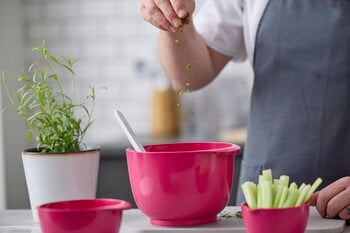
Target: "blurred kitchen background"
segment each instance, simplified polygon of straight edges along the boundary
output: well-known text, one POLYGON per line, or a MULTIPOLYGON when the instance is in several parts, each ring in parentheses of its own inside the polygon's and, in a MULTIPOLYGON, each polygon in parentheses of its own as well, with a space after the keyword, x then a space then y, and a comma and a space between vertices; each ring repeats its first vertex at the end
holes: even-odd
MULTIPOLYGON (((14 90, 18 87, 17 78, 21 73, 21 69, 35 61, 31 49, 45 40, 50 53, 57 55, 69 55, 82 60, 76 65, 77 79, 77 93, 83 100, 88 93, 88 85, 107 88, 98 92, 94 116, 95 121, 86 138, 87 143, 102 145, 102 151, 97 196, 102 197, 123 198, 133 203, 126 166, 124 149, 130 146, 114 117, 113 110, 118 108, 125 114, 143 144, 177 141, 203 141, 220 140, 236 143, 244 146, 245 131, 252 80, 252 72, 248 63, 229 64, 216 80, 202 90, 194 92, 174 93, 168 91, 169 86, 160 67, 157 55, 157 30, 143 20, 139 12, 139 0, 0 0, 0 69, 4 70, 9 85, 14 90)), ((0 208, 29 208, 29 203, 20 153, 23 149, 34 146, 28 144, 25 139, 26 127, 23 120, 11 108, 0 114, 0 208)), ((10 104, 2 88, 1 89, 0 102, 1 110, 10 104)), ((197 11, 205 1, 201 0, 197 2, 197 11)))

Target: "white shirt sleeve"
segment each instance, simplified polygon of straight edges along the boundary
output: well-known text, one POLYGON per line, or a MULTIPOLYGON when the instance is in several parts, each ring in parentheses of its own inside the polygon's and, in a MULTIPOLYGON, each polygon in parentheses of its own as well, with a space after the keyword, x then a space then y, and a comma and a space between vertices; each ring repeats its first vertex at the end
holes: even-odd
POLYGON ((243 5, 242 0, 208 0, 194 16, 194 24, 198 33, 203 37, 209 47, 217 51, 218 52, 230 57, 235 61, 242 61, 246 59, 247 55, 244 43, 243 20, 243 5))

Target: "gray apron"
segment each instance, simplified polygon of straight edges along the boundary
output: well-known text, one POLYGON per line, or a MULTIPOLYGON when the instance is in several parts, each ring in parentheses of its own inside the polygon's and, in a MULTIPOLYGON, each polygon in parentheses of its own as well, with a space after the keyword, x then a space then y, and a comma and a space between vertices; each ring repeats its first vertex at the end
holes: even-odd
POLYGON ((263 169, 272 169, 274 178, 284 174, 289 175, 290 179, 298 183, 312 183, 318 176, 324 180, 322 187, 344 176, 350 176, 350 0, 270 0, 261 19, 257 33, 254 60, 254 70, 255 74, 251 100, 251 111, 248 123, 248 135, 242 163, 237 204, 240 204, 243 200, 240 184, 247 180, 257 182, 258 176, 263 169))

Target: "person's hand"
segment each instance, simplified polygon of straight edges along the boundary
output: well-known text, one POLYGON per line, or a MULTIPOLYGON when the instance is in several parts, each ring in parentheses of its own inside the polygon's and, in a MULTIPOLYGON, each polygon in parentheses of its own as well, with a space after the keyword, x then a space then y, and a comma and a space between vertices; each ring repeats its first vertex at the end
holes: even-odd
POLYGON ((311 205, 315 205, 318 211, 322 217, 332 218, 339 217, 345 220, 350 220, 350 176, 346 176, 332 183, 323 189, 318 192, 314 193, 310 198, 309 202, 311 205))
POLYGON ((195 0, 141 0, 141 13, 144 19, 153 25, 162 30, 172 32, 176 32, 178 28, 182 25, 182 19, 189 15, 187 14, 192 14, 195 8, 195 0))

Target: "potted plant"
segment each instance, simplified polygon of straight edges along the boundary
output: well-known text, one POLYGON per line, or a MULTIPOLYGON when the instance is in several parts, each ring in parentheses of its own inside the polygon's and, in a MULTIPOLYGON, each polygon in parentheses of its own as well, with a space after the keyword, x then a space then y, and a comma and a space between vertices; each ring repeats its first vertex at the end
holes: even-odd
POLYGON ((2 71, 2 83, 12 106, 16 109, 17 113, 25 120, 28 127, 26 138, 30 142, 36 141, 36 147, 24 150, 22 155, 25 177, 34 221, 38 222, 36 207, 41 204, 54 201, 77 199, 95 198, 97 182, 100 152, 100 147, 83 144, 83 139, 92 123, 92 116, 95 99, 95 89, 90 86, 90 93, 87 97, 87 103, 77 101, 75 97, 75 84, 76 74, 73 68, 76 61, 69 56, 56 57, 48 52, 44 41, 40 46, 33 48, 33 52, 39 54, 39 59, 23 70, 22 76, 17 79, 22 85, 15 93, 11 93, 2 71), (70 90, 66 91, 62 83, 70 80, 70 90), (60 77, 69 75, 69 79, 65 80, 60 77))

